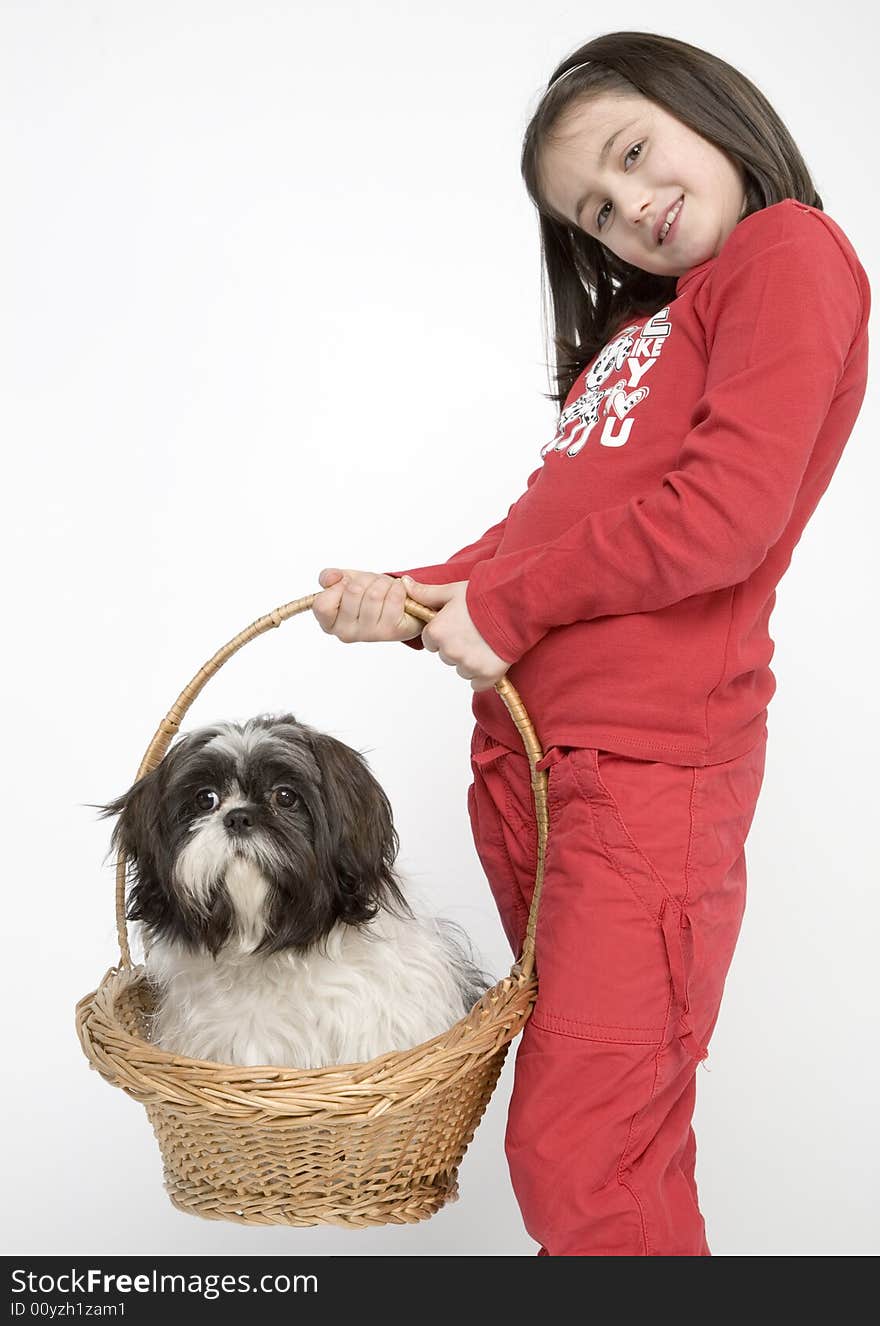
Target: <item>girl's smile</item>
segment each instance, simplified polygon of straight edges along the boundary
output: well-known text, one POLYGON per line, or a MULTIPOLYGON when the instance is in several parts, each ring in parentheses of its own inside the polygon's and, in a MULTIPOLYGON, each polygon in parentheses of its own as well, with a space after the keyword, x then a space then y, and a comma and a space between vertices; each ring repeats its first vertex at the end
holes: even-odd
POLYGON ((658 244, 664 244, 671 240, 672 235, 677 226, 679 213, 682 209, 684 201, 684 194, 681 197, 669 212, 659 228, 657 239, 658 244))
POLYGON ((745 179, 738 164, 655 102, 640 95, 625 96, 606 92, 574 104, 564 115, 541 156, 541 179, 546 201, 559 220, 592 236, 620 259, 641 270, 664 276, 676 276, 717 254, 746 209, 745 179), (677 205, 678 210, 667 233, 663 229, 677 205))

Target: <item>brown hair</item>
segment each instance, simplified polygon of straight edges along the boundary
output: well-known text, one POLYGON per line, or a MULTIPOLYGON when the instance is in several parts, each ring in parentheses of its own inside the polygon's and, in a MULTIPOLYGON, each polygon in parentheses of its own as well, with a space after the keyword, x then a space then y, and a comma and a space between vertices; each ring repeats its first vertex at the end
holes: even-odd
POLYGON ((592 236, 560 217, 542 195, 539 166, 543 146, 551 140, 564 112, 603 93, 640 94, 657 103, 741 166, 748 187, 745 216, 790 197, 823 211, 822 203, 799 151, 781 118, 754 84, 739 71, 711 53, 670 37, 642 32, 617 32, 600 36, 578 48, 556 67, 525 132, 521 160, 523 180, 539 215, 542 261, 542 296, 546 310, 548 283, 553 327, 556 391, 544 394, 562 407, 579 373, 629 316, 653 314, 675 297, 676 277, 650 273, 624 262, 592 236), (586 64, 553 86, 565 72, 586 64))

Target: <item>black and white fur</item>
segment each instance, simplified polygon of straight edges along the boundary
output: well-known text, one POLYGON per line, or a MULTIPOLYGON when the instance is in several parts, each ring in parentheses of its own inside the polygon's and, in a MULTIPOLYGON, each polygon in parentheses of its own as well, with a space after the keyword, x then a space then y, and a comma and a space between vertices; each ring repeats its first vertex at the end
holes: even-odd
POLYGON ((404 896, 393 864, 399 846, 389 803, 362 755, 338 740, 297 721, 290 713, 208 726, 176 739, 159 765, 116 800, 99 808, 102 816, 119 815, 110 843, 128 859, 128 919, 141 923, 146 974, 158 992, 150 1039, 162 1049, 193 1058, 236 1065, 311 1068, 365 1061, 386 1052, 407 1049, 451 1028, 493 982, 475 966, 466 936, 454 921, 417 915, 404 896))

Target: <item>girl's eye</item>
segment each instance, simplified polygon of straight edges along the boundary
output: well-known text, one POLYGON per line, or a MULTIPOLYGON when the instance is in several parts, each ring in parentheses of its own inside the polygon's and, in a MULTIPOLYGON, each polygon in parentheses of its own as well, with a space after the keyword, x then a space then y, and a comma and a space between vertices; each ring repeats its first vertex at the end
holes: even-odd
POLYGON ((282 786, 275 789, 272 794, 272 798, 277 806, 283 808, 291 808, 297 802, 297 796, 294 790, 287 786, 282 786))
MULTIPOLYGON (((643 142, 635 144, 627 153, 624 162, 628 159, 630 155, 643 146, 643 142)), ((606 202, 600 210, 596 220, 596 226, 597 230, 601 230, 600 219, 605 208, 608 204, 606 202)), ((641 156, 641 152, 639 152, 639 156, 641 156)))
POLYGON ((208 812, 216 809, 220 802, 219 796, 213 789, 207 788, 198 790, 194 799, 196 808, 201 811, 208 812))

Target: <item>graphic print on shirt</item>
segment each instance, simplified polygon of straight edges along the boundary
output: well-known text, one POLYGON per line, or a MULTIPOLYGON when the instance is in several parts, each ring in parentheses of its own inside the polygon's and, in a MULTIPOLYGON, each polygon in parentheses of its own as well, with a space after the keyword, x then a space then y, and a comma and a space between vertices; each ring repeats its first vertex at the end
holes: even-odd
POLYGON ((605 420, 598 441, 605 447, 621 447, 628 441, 634 420, 628 416, 650 393, 650 387, 640 385, 642 379, 659 358, 671 329, 667 304, 643 324, 635 323, 621 329, 612 341, 601 350, 584 377, 582 393, 560 413, 554 438, 541 449, 541 457, 563 449, 570 458, 579 454, 600 418, 605 420))

